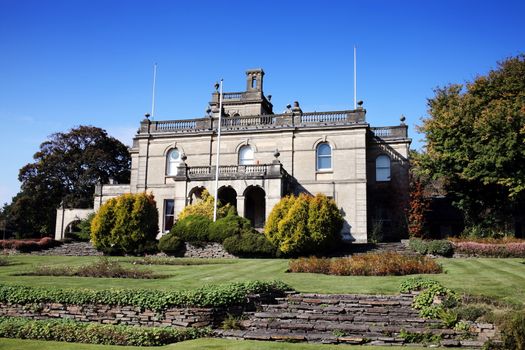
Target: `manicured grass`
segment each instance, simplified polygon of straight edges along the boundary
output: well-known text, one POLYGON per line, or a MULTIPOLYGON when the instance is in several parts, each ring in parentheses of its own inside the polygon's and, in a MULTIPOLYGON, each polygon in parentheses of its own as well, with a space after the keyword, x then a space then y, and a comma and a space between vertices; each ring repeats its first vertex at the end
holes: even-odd
MULTIPOLYGON (((322 345, 318 344, 297 344, 274 342, 216 339, 199 339, 158 347, 137 347, 96 345, 72 343, 11 339, 4 339, 0 338, 0 349, 22 350, 136 350, 140 349, 163 350, 195 350, 199 349, 210 350, 228 350, 230 349, 241 350, 312 350, 316 349, 323 350, 391 350, 393 347, 371 346, 322 345)), ((423 350, 428 348, 411 346, 410 349, 415 350, 423 350)))
MULTIPOLYGON (((11 258, 14 264, 7 266, 0 266, 0 282, 5 283, 35 286, 68 288, 93 288, 98 289, 117 288, 192 289, 206 284, 225 283, 252 280, 281 280, 301 292, 393 294, 398 292, 400 283, 407 277, 403 276, 385 276, 377 277, 355 276, 334 276, 305 273, 286 273, 288 266, 288 259, 246 259, 224 260, 214 260, 215 264, 182 266, 160 265, 150 265, 146 267, 159 274, 168 275, 167 279, 151 280, 142 280, 107 278, 65 277, 12 276, 17 273, 32 271, 34 266, 59 264, 68 265, 82 265, 97 259, 96 257, 55 257, 20 255, 11 258)), ((455 290, 472 294, 488 296, 515 303, 525 304, 525 265, 523 259, 494 259, 484 258, 478 259, 470 258, 468 259, 439 259, 446 273, 441 274, 423 275, 440 281, 444 285, 455 290)), ((114 258, 123 261, 130 261, 132 258, 114 258)))

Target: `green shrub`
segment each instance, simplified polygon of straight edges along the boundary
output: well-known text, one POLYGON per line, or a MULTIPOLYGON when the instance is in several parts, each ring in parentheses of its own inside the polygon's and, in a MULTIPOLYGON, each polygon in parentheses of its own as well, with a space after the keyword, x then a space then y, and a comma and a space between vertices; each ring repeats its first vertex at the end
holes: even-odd
POLYGON ((158 249, 163 252, 169 255, 179 255, 183 253, 185 248, 184 241, 178 236, 172 233, 168 233, 160 238, 158 245, 158 249))
POLYGON ((469 321, 475 322, 480 318, 490 313, 492 311, 488 307, 480 305, 463 305, 456 309, 459 319, 469 321))
POLYGON ((156 240, 156 236, 158 232, 158 213, 153 195, 144 193, 136 194, 125 194, 109 200, 104 204, 100 208, 93 219, 91 225, 91 239, 95 247, 107 254, 123 254, 140 255, 144 253, 155 249, 157 244, 156 240))
POLYGON ((423 255, 427 254, 427 250, 428 246, 424 240, 419 238, 411 238, 409 241, 409 248, 414 251, 418 253, 423 255))
POLYGON ((223 245, 227 252, 236 256, 243 257, 274 257, 277 249, 271 244, 263 234, 253 230, 246 230, 239 235, 229 237, 224 240, 223 245))
POLYGON ((522 309, 522 311, 518 311, 509 313, 505 318, 500 326, 501 332, 501 336, 503 344, 504 349, 509 350, 525 350, 525 313, 522 309))
POLYGON ((164 328, 140 327, 79 322, 75 322, 70 320, 33 320, 25 318, 11 317, 0 317, 0 337, 11 338, 82 343, 112 345, 141 346, 158 346, 208 336, 212 333, 208 328, 194 328, 180 329, 170 327, 164 328))
POLYGON ((428 242, 428 248, 427 253, 429 254, 438 255, 446 257, 449 257, 453 255, 454 251, 453 244, 447 240, 433 240, 428 242))
POLYGON ((82 241, 88 242, 91 238, 91 223, 94 217, 95 217, 95 213, 91 213, 88 217, 80 221, 79 225, 78 223, 79 232, 74 232, 69 235, 73 240, 82 241))
POLYGON ((249 294, 271 293, 277 296, 282 296, 290 287, 279 281, 251 281, 247 282, 205 286, 194 290, 169 291, 146 289, 138 289, 118 290, 114 289, 102 290, 43 288, 0 284, 0 302, 25 305, 45 302, 54 303, 61 303, 77 305, 91 304, 122 305, 134 306, 155 311, 159 311, 174 307, 223 307, 235 305, 244 305, 249 294))
POLYGON ((301 193, 298 197, 290 196, 284 198, 272 209, 265 227, 265 234, 269 241, 283 253, 287 255, 321 254, 337 247, 341 239, 340 232, 343 222, 342 217, 334 201, 322 194, 318 194, 314 197, 301 193))
POLYGON ((209 242, 209 227, 212 221, 207 217, 199 215, 190 215, 180 220, 174 225, 170 231, 170 234, 180 237, 183 241, 191 243, 196 245, 200 245, 206 242, 209 242))
POLYGON ((229 237, 240 235, 243 230, 249 230, 251 226, 250 221, 247 219, 239 216, 235 214, 230 214, 222 218, 218 219, 210 224, 209 229, 209 240, 215 242, 221 243, 229 237))
POLYGON ((418 238, 412 238, 409 242, 409 248, 418 253, 423 255, 427 254, 438 255, 448 257, 452 256, 454 252, 454 246, 450 241, 446 240, 425 240, 418 238))

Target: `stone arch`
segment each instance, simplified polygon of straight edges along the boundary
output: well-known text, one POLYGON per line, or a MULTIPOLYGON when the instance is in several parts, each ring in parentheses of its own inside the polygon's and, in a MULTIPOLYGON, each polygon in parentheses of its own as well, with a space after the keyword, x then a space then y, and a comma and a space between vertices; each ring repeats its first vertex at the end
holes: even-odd
POLYGON ((312 145, 312 150, 316 150, 319 144, 323 143, 327 143, 331 146, 332 150, 338 149, 336 144, 332 139, 325 136, 321 138, 318 138, 312 145))
POLYGON ((228 185, 229 186, 223 186, 218 189, 217 195, 218 199, 222 205, 230 204, 236 208, 237 206, 237 193, 233 187, 228 185))
POLYGON ((76 209, 58 208, 57 211, 56 223, 55 232, 55 240, 61 240, 65 238, 67 232, 66 229, 73 223, 87 218, 90 214, 94 213, 94 209, 76 209))
POLYGON ((259 186, 255 185, 251 185, 246 188, 244 192, 244 216, 249 219, 253 227, 258 228, 264 227, 266 215, 266 194, 263 188, 259 186))
POLYGON ((240 149, 244 146, 249 146, 254 150, 254 154, 258 152, 258 150, 257 146, 248 138, 243 141, 237 144, 235 149, 235 153, 239 154, 240 149))
POLYGON ((188 204, 192 204, 197 203, 202 200, 202 193, 207 189, 203 186, 195 186, 197 187, 193 187, 188 193, 188 204))
POLYGON ((70 222, 68 223, 64 230, 64 234, 65 238, 75 238, 74 232, 75 233, 81 232, 80 231, 79 225, 81 221, 81 220, 76 218, 75 218, 70 222))
POLYGON ((170 150, 175 148, 179 150, 179 152, 186 154, 185 153, 184 147, 181 144, 177 142, 174 142, 165 147, 163 151, 163 155, 165 158, 168 154, 168 153, 170 150))

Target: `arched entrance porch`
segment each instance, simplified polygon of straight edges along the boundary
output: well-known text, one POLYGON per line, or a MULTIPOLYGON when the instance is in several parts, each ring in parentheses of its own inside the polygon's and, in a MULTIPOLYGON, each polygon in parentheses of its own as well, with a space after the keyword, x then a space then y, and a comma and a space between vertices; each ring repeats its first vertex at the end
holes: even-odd
POLYGON ((250 186, 245 189, 244 195, 245 200, 244 216, 249 219, 253 227, 258 228, 264 227, 265 221, 266 193, 261 187, 257 186, 250 186))

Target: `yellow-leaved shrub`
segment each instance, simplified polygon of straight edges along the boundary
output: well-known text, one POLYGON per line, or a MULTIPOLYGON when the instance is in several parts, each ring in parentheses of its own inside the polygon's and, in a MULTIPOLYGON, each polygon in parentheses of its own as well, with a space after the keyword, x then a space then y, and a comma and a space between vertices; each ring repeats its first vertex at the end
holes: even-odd
POLYGON ((301 194, 298 196, 288 196, 283 198, 275 205, 270 214, 265 227, 265 234, 269 241, 279 249, 283 254, 288 255, 322 254, 335 248, 341 239, 340 232, 343 223, 343 219, 335 202, 322 194, 318 194, 315 196, 310 196, 306 194, 301 194))
POLYGON ((92 221, 91 226, 91 239, 95 247, 107 254, 126 254, 139 255, 156 247, 156 236, 158 232, 158 212, 153 194, 140 193, 135 194, 125 194, 109 200, 101 206, 92 221))

